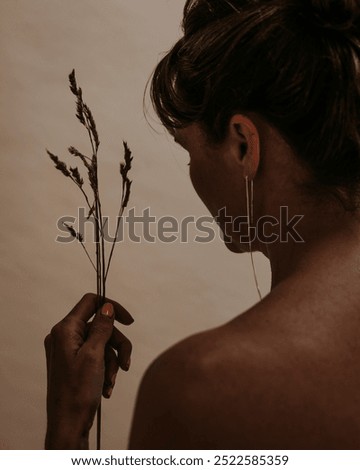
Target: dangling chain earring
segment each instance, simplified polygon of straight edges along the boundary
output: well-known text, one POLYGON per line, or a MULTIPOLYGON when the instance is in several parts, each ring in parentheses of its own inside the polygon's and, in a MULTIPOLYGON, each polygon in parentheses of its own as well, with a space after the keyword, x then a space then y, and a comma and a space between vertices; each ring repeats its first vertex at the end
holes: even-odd
POLYGON ((262 296, 260 290, 255 267, 252 248, 251 231, 251 227, 253 226, 254 218, 254 184, 252 179, 249 186, 249 180, 248 176, 245 177, 246 185, 246 194, 247 216, 248 233, 250 254, 252 267, 254 279, 256 287, 260 300, 262 300, 262 296))

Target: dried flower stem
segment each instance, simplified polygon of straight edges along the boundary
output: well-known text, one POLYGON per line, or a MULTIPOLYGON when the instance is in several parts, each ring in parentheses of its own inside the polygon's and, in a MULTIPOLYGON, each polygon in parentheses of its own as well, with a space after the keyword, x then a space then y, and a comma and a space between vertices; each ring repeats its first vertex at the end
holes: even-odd
MULTIPOLYGON (((102 208, 99 190, 98 173, 98 153, 100 142, 96 124, 92 113, 89 107, 84 103, 83 98, 82 90, 77 84, 74 69, 69 75, 70 90, 76 98, 76 116, 79 121, 85 128, 89 137, 92 154, 92 159, 82 153, 74 147, 69 147, 68 150, 71 155, 80 159, 87 172, 88 180, 92 193, 94 202, 91 204, 88 194, 84 189, 84 182, 77 167, 70 168, 55 155, 48 151, 47 152, 49 156, 54 163, 56 168, 65 176, 71 179, 81 192, 84 197, 89 210, 88 218, 94 216, 96 230, 95 231, 95 251, 96 261, 94 263, 84 243, 83 236, 71 226, 66 225, 67 229, 72 236, 78 240, 86 254, 92 266, 96 272, 96 282, 98 302, 97 309, 101 307, 104 302, 106 293, 106 282, 118 234, 121 219, 129 201, 132 183, 127 176, 131 168, 131 164, 133 159, 132 154, 126 142, 123 142, 124 148, 124 163, 120 163, 120 172, 122 180, 122 193, 115 236, 113 240, 108 261, 106 261, 106 252, 102 208)), ((101 401, 97 413, 97 449, 101 449, 101 401)))
POLYGON ((120 172, 122 179, 122 194, 119 212, 118 214, 115 235, 112 245, 104 278, 106 282, 116 242, 118 235, 120 224, 124 211, 128 204, 130 196, 132 181, 129 181, 128 174, 131 169, 133 159, 131 150, 129 148, 126 142, 124 140, 123 144, 124 148, 124 157, 125 163, 120 163, 120 172))

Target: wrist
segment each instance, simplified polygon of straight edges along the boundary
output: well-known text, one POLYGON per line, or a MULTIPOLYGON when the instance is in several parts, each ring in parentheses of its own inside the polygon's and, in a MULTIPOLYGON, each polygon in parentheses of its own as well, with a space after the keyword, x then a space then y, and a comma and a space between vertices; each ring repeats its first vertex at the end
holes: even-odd
POLYGON ((48 450, 89 450, 89 431, 78 429, 74 429, 73 427, 65 425, 64 423, 52 423, 48 422, 46 435, 45 442, 45 449, 48 450))
POLYGON ((69 419, 69 417, 65 418, 64 416, 48 417, 46 437, 45 440, 45 449, 50 450, 73 450, 77 449, 81 450, 85 450, 89 449, 89 435, 91 427, 91 423, 86 424, 84 420, 75 416, 69 419))
POLYGON ((64 433, 51 430, 48 430, 46 435, 45 442, 45 450, 89 450, 89 439, 88 435, 76 435, 73 433, 64 433))

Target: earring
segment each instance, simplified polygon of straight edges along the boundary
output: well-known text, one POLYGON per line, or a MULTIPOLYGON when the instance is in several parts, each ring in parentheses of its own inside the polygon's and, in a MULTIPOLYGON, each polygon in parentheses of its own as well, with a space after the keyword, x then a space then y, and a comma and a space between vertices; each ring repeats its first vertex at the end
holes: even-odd
POLYGON ((255 265, 253 256, 251 234, 251 227, 253 226, 254 218, 254 183, 252 179, 249 184, 249 179, 247 175, 245 178, 246 186, 246 196, 247 218, 248 232, 249 248, 252 267, 254 279, 256 287, 260 300, 262 300, 262 295, 260 290, 258 281, 256 273, 255 265))

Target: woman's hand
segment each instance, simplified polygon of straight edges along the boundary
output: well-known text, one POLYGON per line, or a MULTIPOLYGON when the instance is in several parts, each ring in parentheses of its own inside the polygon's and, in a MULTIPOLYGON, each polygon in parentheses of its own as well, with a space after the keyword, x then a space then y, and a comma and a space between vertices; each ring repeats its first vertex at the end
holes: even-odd
POLYGON ((102 395, 106 398, 110 397, 119 367, 127 371, 130 365, 131 343, 122 333, 113 326, 115 319, 127 326, 133 322, 131 315, 119 304, 107 299, 101 310, 97 312, 92 322, 88 322, 96 312, 97 298, 96 294, 86 294, 64 319, 55 325, 45 340, 48 379, 47 406, 48 423, 45 447, 49 449, 88 449, 88 436, 102 395))

